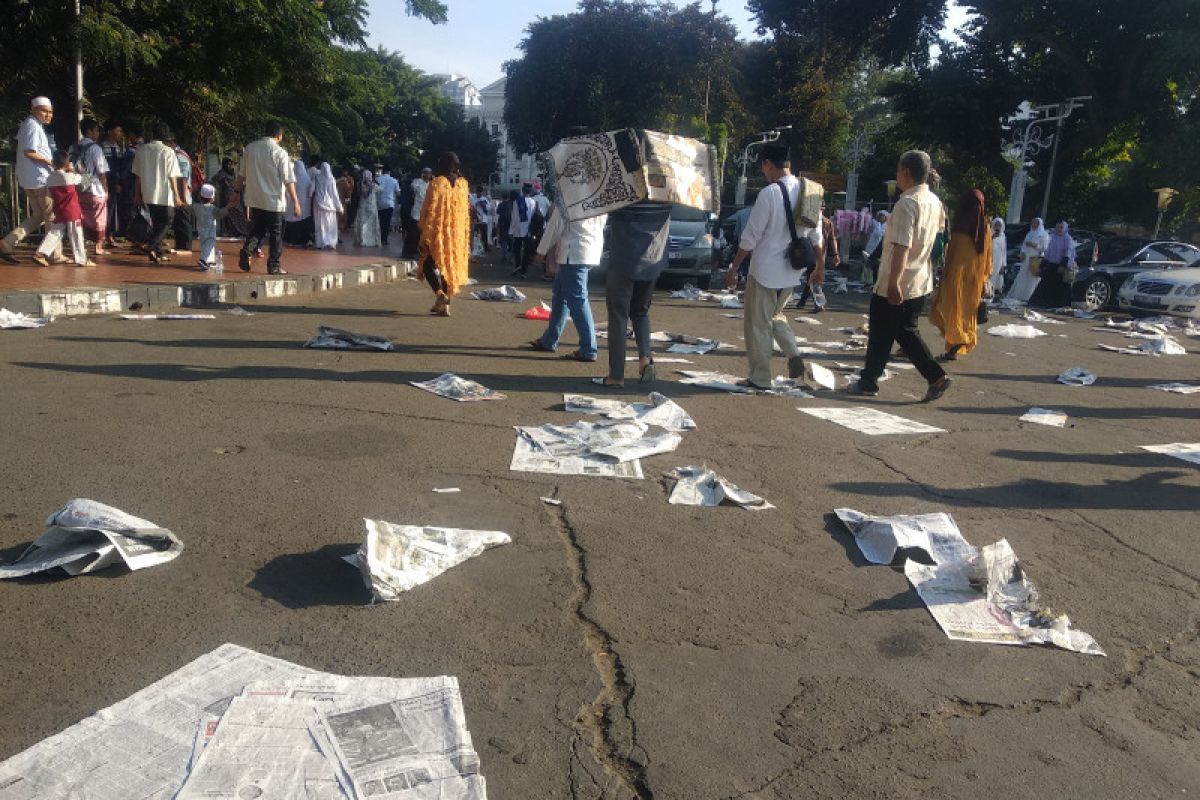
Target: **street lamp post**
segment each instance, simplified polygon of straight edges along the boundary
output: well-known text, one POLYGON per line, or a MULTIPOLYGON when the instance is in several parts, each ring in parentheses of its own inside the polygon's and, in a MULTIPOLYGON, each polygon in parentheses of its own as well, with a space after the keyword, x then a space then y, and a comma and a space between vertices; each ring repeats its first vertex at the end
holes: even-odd
POLYGON ((856 206, 858 182, 858 170, 865 159, 874 153, 874 144, 870 141, 875 132, 871 125, 866 125, 848 142, 845 157, 849 170, 846 183, 844 210, 853 211, 856 206))
POLYGON ((772 143, 780 139, 782 131, 791 129, 791 125, 778 127, 773 130, 754 134, 761 137, 759 140, 747 144, 737 159, 741 166, 741 175, 738 180, 735 192, 735 205, 744 206, 748 182, 747 173, 747 168, 751 160, 751 153, 752 149, 760 147, 765 144, 772 143))
POLYGON ((1047 177, 1041 214, 1044 219, 1047 215, 1058 148, 1064 121, 1087 101, 1092 100, 1091 96, 1077 96, 1066 99, 1062 102, 1029 108, 1026 117, 1013 120, 1026 123, 1024 129, 1016 132, 1008 148, 1014 168, 1010 191, 1007 221, 1010 225, 1019 223, 1027 180, 1026 161, 1053 145, 1052 159, 1047 177), (1056 123, 1056 132, 1048 136, 1041 126, 1049 123, 1056 123))
POLYGON ((1173 199, 1179 192, 1174 189, 1165 187, 1154 190, 1157 195, 1157 205, 1158 213, 1154 231, 1152 238, 1158 238, 1165 211, 1168 207, 1173 199))

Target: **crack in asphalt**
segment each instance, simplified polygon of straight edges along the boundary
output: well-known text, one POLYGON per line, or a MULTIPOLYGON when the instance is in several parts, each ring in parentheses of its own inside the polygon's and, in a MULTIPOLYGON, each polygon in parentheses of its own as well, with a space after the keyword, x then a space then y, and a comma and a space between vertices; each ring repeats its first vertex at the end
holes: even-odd
POLYGON ((952 501, 957 503, 979 507, 990 507, 989 505, 980 501, 951 492, 933 489, 927 484, 917 479, 889 462, 884 456, 869 451, 856 444, 855 449, 862 455, 876 462, 894 474, 902 478, 925 494, 935 499, 952 501))
MULTIPOLYGON (((601 690, 595 698, 581 707, 574 723, 580 736, 590 738, 591 755, 622 788, 637 800, 653 800, 654 796, 646 777, 647 752, 638 742, 636 722, 629 711, 635 687, 613 645, 613 637, 585 610, 592 597, 593 588, 589 574, 588 555, 567 515, 566 504, 549 508, 556 521, 568 560, 574 591, 571 601, 570 613, 583 634, 583 639, 601 683, 601 690), (615 727, 628 727, 629 748, 622 747, 615 727), (640 762, 632 756, 636 751, 643 758, 640 762)), ((601 788, 601 798, 606 792, 608 786, 601 788)), ((595 778, 588 772, 588 776, 595 784, 595 778)))
POLYGON ((1195 582, 1200 583, 1200 576, 1199 576, 1161 559, 1141 549, 1121 538, 1118 534, 1074 509, 1063 509, 1088 525, 1103 533, 1122 546, 1161 567, 1174 572, 1195 582))
POLYGON ((362 408, 320 403, 308 403, 291 400, 273 400, 271 404, 282 406, 293 406, 323 410, 334 410, 403 418, 408 419, 444 423, 459 426, 470 426, 487 428, 512 430, 512 425, 476 421, 465 419, 453 419, 421 415, 378 409, 362 408))
MULTIPOLYGON (((1130 649, 1127 654, 1127 670, 1107 680, 1086 684, 1075 684, 1068 687, 1056 698, 1027 700, 1014 703, 999 703, 971 700, 956 696, 945 697, 935 709, 915 713, 898 722, 882 724, 868 733, 837 745, 812 750, 783 770, 750 789, 720 798, 720 800, 738 800, 763 791, 802 770, 807 764, 830 752, 846 752, 865 745, 878 738, 911 729, 923 722, 981 718, 993 713, 1011 713, 1037 714, 1047 711, 1070 710, 1080 703, 1090 694, 1100 694, 1132 688, 1135 681, 1142 675, 1153 660, 1159 657, 1171 662, 1170 654, 1177 646, 1190 644, 1200 639, 1200 624, 1154 644, 1130 649)), ((776 716, 776 727, 783 727, 787 709, 803 700, 803 695, 794 695, 776 716)))

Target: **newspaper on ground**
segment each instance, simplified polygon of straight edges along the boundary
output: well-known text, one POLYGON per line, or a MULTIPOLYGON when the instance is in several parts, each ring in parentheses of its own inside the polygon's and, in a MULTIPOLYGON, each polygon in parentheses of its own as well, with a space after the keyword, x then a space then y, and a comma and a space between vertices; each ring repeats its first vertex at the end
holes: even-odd
POLYGON ((890 564, 895 561, 897 552, 908 549, 921 550, 932 563, 948 563, 968 560, 978 552, 966 541, 954 520, 948 513, 937 513, 914 515, 873 516, 848 508, 837 508, 834 512, 855 538, 856 543, 865 558, 874 564, 890 564))
POLYGON ((119 318, 123 320, 136 321, 149 321, 153 320, 172 321, 208 320, 217 318, 212 314, 196 313, 198 314, 121 314, 119 318))
POLYGON ((316 335, 302 345, 306 348, 344 350, 361 350, 394 351, 395 347, 391 340, 385 337, 356 333, 328 326, 319 326, 316 335))
POLYGON ((0 308, 0 329, 31 329, 43 327, 53 321, 53 317, 34 317, 21 313, 9 311, 7 308, 0 308))
POLYGON ((545 504, 553 506, 562 506, 563 504, 562 500, 550 497, 540 497, 539 499, 545 504))
POLYGON ((680 432, 697 428, 694 419, 678 404, 661 394, 653 391, 649 396, 649 403, 626 403, 611 399, 600 399, 574 394, 564 394, 564 406, 566 411, 574 413, 599 414, 611 419, 636 419, 644 424, 657 426, 669 431, 680 432))
POLYGON ((431 490, 435 493, 444 494, 452 494, 461 493, 461 488, 457 487, 450 487, 438 488, 436 487, 431 490))
POLYGON ((1068 416, 1065 412, 1038 407, 1033 407, 1020 417, 1018 421, 1034 423, 1047 426, 1063 428, 1067 426, 1068 416))
POLYGON ((863 406, 853 407, 838 406, 819 408, 798 408, 802 412, 843 426, 870 435, 911 434, 945 433, 943 429, 913 421, 872 408, 863 406))
POLYGON ((808 380, 811 385, 828 390, 834 390, 836 387, 836 378, 833 372, 829 369, 821 365, 809 362, 805 364, 808 380))
POLYGON ((495 288, 478 290, 471 292, 470 296, 474 299, 488 301, 513 302, 521 302, 526 299, 526 295, 522 292, 514 287, 509 285, 502 285, 501 287, 495 288))
POLYGON ((1177 340, 1168 336, 1158 336, 1146 340, 1134 347, 1119 347, 1103 344, 1096 345, 1100 349, 1123 354, 1160 356, 1161 355, 1186 355, 1187 351, 1177 340))
POLYGON ((1035 310, 1027 308, 1024 312, 1024 319, 1030 322, 1034 322, 1044 324, 1062 325, 1066 322, 1049 317, 1035 310))
POLYGON ((867 337, 858 334, 849 336, 845 341, 836 341, 814 342, 816 346, 833 350, 846 351, 861 351, 867 349, 867 337))
POLYGON ((495 546, 510 543, 512 538, 505 532, 395 524, 379 520, 364 519, 366 530, 365 540, 356 553, 345 557, 346 561, 359 568, 365 583, 376 601, 397 601, 400 595, 495 546))
POLYGON ((545 473, 563 475, 579 475, 643 479, 644 475, 639 461, 635 460, 622 462, 596 454, 595 450, 626 442, 632 442, 642 438, 649 428, 635 420, 604 420, 596 423, 579 422, 569 426, 516 427, 516 441, 510 469, 514 471, 545 473))
POLYGON ((250 312, 239 306, 235 306, 228 309, 227 313, 230 315, 239 316, 250 316, 254 315, 254 312, 250 312))
POLYGON ((903 559, 906 576, 948 639, 1015 645, 1045 644, 1092 655, 1105 655, 1092 636, 1072 628, 1068 617, 1050 612, 1039 605, 1037 595, 1006 540, 977 549, 964 538, 952 516, 942 513, 878 517, 843 508, 834 511, 854 536, 861 553, 873 564, 891 564, 903 559), (920 550, 931 565, 907 557, 907 550, 920 550))
POLYGON ((1150 385, 1148 388, 1180 394, 1195 394, 1200 393, 1200 384, 1189 384, 1175 382, 1169 383, 1150 385))
POLYGON ((812 399, 813 395, 806 391, 798 381, 778 376, 773 380, 771 389, 763 389, 739 384, 743 379, 731 374, 712 371, 702 371, 682 370, 677 373, 684 376, 678 381, 683 384, 694 385, 735 394, 781 396, 804 399, 812 399))
POLYGON ((1058 382, 1066 385, 1079 386, 1085 386, 1094 384, 1097 380, 1097 376, 1086 369, 1081 367, 1072 367, 1062 372, 1057 378, 1058 382))
POLYGON ((36 540, 11 564, 0 565, 0 578, 14 578, 58 568, 73 576, 94 572, 121 562, 132 571, 165 563, 177 557, 183 551, 183 544, 174 533, 154 523, 92 500, 75 498, 47 519, 45 532, 36 540))
POLYGON ((1167 455, 1195 464, 1200 465, 1200 442, 1195 443, 1180 443, 1146 446, 1140 446, 1141 449, 1156 453, 1167 455))
POLYGON ((824 324, 812 316, 799 316, 795 318, 795 321, 805 324, 819 326, 824 324))
MULTIPOLYGON (((654 363, 659 364, 670 364, 674 363, 679 364, 691 364, 695 362, 682 358, 655 356, 654 363)), ((640 356, 626 356, 626 362, 635 362, 640 360, 640 356)))
POLYGON ((987 329, 987 334, 995 336, 1017 339, 1029 339, 1047 336, 1046 333, 1030 325, 1008 324, 1004 324, 991 327, 987 329))
POLYGON ((709 339, 692 342, 676 342, 670 345, 665 352, 681 354, 706 354, 719 348, 721 344, 718 340, 709 339))
POLYGON ((412 381, 411 385, 431 393, 457 401, 462 402, 497 400, 506 399, 506 395, 487 388, 477 382, 463 378, 452 373, 446 373, 436 378, 424 382, 412 381))
POLYGON ((711 507, 716 507, 726 502, 750 510, 766 510, 776 508, 761 497, 741 489, 705 466, 688 466, 676 468, 663 476, 669 481, 675 481, 668 498, 669 504, 711 507))

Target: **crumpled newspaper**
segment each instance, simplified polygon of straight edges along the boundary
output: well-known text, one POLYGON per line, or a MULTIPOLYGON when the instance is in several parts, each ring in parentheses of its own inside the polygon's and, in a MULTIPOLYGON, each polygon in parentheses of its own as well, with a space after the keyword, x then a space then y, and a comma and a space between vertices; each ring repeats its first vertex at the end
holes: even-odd
POLYGON ((177 557, 185 547, 173 532, 113 507, 83 498, 77 498, 70 501, 46 520, 46 531, 11 564, 0 566, 0 578, 15 578, 60 567, 72 576, 94 572, 120 562, 132 571, 168 562, 177 557))
POLYGON ((0 329, 31 329, 43 327, 53 321, 53 317, 32 317, 25 314, 11 311, 5 308, 0 308, 0 329))
POLYGON ((1033 423, 1048 426, 1062 428, 1066 426, 1068 419, 1068 415, 1064 412, 1038 407, 1032 407, 1026 413, 1019 417, 1019 421, 1033 423))
POLYGON ((1119 347, 1103 344, 1097 345, 1099 349, 1123 354, 1159 356, 1164 355, 1186 355, 1187 351, 1178 341, 1169 336, 1158 336, 1147 339, 1134 347, 1119 347))
POLYGON ((1171 382, 1173 383, 1156 384, 1148 386, 1148 388, 1180 394, 1195 394, 1200 393, 1200 385, 1171 382))
POLYGON ((669 431, 680 432, 697 428, 693 418, 680 406, 672 400, 657 392, 652 392, 649 396, 649 403, 625 403, 612 399, 598 399, 582 395, 564 394, 564 406, 566 411, 576 413, 599 414, 611 419, 636 419, 646 425, 654 425, 669 431))
POLYGON ((413 386, 437 395, 461 402, 500 400, 506 399, 506 395, 490 389, 475 381, 463 378, 452 373, 445 373, 431 380, 422 382, 414 381, 410 382, 413 386))
POLYGON ((395 347, 391 340, 385 337, 356 333, 328 326, 319 326, 316 335, 302 345, 306 348, 322 349, 395 351, 395 347))
POLYGON ((1097 381, 1097 376, 1084 368, 1080 367, 1073 367, 1064 371, 1057 377, 1057 381, 1067 385, 1084 386, 1093 384, 1097 381))
POLYGON ((477 300, 511 302, 521 302, 526 299, 526 295, 514 287, 508 285, 504 285, 498 288, 477 290, 471 293, 471 297, 477 300))
POLYGON ((379 520, 364 519, 366 530, 365 540, 356 553, 344 559, 359 568, 367 587, 377 601, 397 601, 400 595, 490 548, 512 542, 511 537, 505 532, 394 524, 379 520))
POLYGON ((1030 325, 1005 324, 988 328, 986 332, 990 335, 1006 338, 1023 339, 1030 339, 1049 335, 1044 332, 1030 325))
POLYGON ((741 489, 705 466, 688 466, 676 468, 663 477, 668 481, 674 481, 668 500, 670 504, 714 507, 726 502, 740 506, 748 510, 766 510, 776 508, 764 499, 747 491, 741 489))

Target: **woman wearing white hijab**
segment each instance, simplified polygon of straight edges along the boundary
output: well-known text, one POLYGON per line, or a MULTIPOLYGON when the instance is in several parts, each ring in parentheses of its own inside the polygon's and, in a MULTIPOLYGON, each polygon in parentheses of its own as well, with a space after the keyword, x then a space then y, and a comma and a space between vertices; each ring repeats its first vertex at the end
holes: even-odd
POLYGON ((315 229, 315 246, 319 249, 334 249, 338 243, 338 217, 344 210, 330 165, 326 162, 322 162, 316 175, 312 200, 315 229))
POLYGON ((376 193, 377 185, 370 170, 363 169, 358 187, 359 199, 357 215, 355 223, 355 244, 362 247, 381 247, 381 240, 376 193))
POLYGON ((1007 255, 1006 222, 1000 217, 995 217, 992 221, 992 269, 991 282, 993 292, 992 296, 998 297, 1004 292, 1004 273, 1007 266, 1008 254, 1007 255))
POLYGON ((300 204, 300 215, 295 215, 290 207, 285 212, 285 241, 289 244, 299 246, 307 246, 313 237, 312 202, 313 186, 306 165, 302 159, 296 158, 293 167, 296 193, 300 204))
POLYGON ((1042 218, 1034 218, 1031 222, 1030 229, 1023 242, 1021 250, 1023 265, 1016 279, 1006 295, 1006 299, 1027 303, 1040 281, 1040 269, 1042 258, 1049 244, 1049 234, 1045 229, 1042 218))

